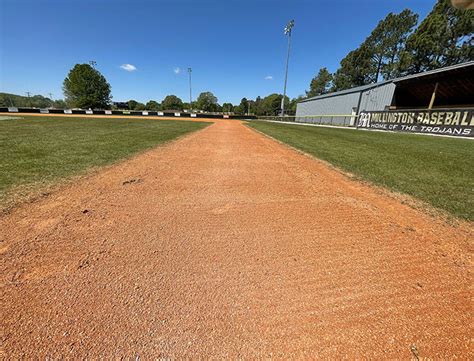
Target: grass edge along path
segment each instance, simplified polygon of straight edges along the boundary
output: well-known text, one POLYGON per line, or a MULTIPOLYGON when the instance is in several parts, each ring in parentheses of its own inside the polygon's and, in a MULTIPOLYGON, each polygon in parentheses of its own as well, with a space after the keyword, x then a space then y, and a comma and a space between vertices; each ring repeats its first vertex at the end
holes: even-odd
POLYGON ((204 128, 213 123, 207 122, 196 122, 173 120, 154 120, 146 119, 70 117, 66 118, 46 117, 28 116, 0 118, 0 209, 6 209, 55 184, 86 173, 91 169, 110 165, 193 132, 204 128))
POLYGON ((401 133, 378 132, 270 123, 268 122, 253 121, 246 124, 250 127, 304 152, 323 160, 361 179, 386 188, 399 193, 407 194, 436 208, 444 210, 457 217, 470 221, 474 221, 474 141, 467 139, 450 138, 401 133))

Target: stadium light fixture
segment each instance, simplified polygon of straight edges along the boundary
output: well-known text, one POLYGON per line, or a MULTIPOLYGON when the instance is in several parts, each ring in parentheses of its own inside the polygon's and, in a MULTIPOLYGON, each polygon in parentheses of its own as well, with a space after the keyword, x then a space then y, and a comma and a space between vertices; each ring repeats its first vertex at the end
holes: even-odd
POLYGON ((191 78, 192 68, 190 67, 188 68, 189 80, 189 88, 190 104, 190 109, 192 112, 192 82, 191 78))
POLYGON ((287 81, 288 73, 288 67, 290 54, 291 44, 291 38, 292 30, 294 26, 294 20, 290 20, 284 29, 284 34, 288 36, 288 47, 286 63, 284 87, 283 97, 281 103, 281 116, 284 116, 285 109, 284 108, 284 104, 286 96, 287 81))

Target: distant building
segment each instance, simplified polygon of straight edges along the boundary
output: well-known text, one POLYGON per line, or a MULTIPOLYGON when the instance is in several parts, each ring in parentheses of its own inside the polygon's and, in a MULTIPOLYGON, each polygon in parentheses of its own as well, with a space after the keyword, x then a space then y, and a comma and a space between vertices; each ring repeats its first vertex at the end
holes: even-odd
POLYGON ((357 115, 365 111, 378 111, 400 109, 421 109, 434 108, 465 108, 474 107, 474 61, 469 62, 390 80, 318 96, 303 100, 297 104, 296 121, 305 122, 320 122, 322 117, 326 121, 331 118, 331 124, 354 124, 356 118, 349 115, 357 115))

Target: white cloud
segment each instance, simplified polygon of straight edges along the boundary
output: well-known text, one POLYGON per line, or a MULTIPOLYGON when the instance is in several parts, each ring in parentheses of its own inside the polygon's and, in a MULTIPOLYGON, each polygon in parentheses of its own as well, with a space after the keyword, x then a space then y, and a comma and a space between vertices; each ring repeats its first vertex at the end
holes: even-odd
POLYGON ((136 71, 137 69, 134 65, 130 64, 123 64, 119 67, 122 69, 126 71, 131 72, 136 71))
POLYGON ((181 71, 182 70, 178 67, 175 67, 173 70, 175 74, 179 74, 181 71))
POLYGON ((273 80, 273 76, 272 75, 268 75, 263 79, 268 80, 273 80))

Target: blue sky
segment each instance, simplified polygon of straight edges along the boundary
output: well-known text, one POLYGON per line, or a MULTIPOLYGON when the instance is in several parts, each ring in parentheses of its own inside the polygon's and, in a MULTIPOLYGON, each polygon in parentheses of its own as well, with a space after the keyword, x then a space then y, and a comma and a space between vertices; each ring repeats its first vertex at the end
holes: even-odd
POLYGON ((62 98, 62 83, 70 68, 76 64, 95 60, 98 68, 112 85, 113 101, 137 100, 145 102, 151 99, 161 101, 167 94, 175 94, 187 101, 189 97, 187 67, 193 67, 193 97, 203 91, 211 91, 223 102, 239 103, 242 97, 253 98, 275 92, 282 93, 287 42, 282 30, 289 19, 295 19, 287 94, 292 98, 304 93, 311 79, 320 67, 328 67, 330 71, 335 71, 343 57, 362 42, 378 22, 388 13, 410 8, 423 18, 431 9, 436 0, 288 0, 284 1, 256 0, 176 0, 172 1, 148 0, 0 0, 0 91, 25 95, 26 91, 46 95, 52 92, 55 99, 62 98), (132 64, 137 70, 128 71, 121 68, 122 64, 132 64))

